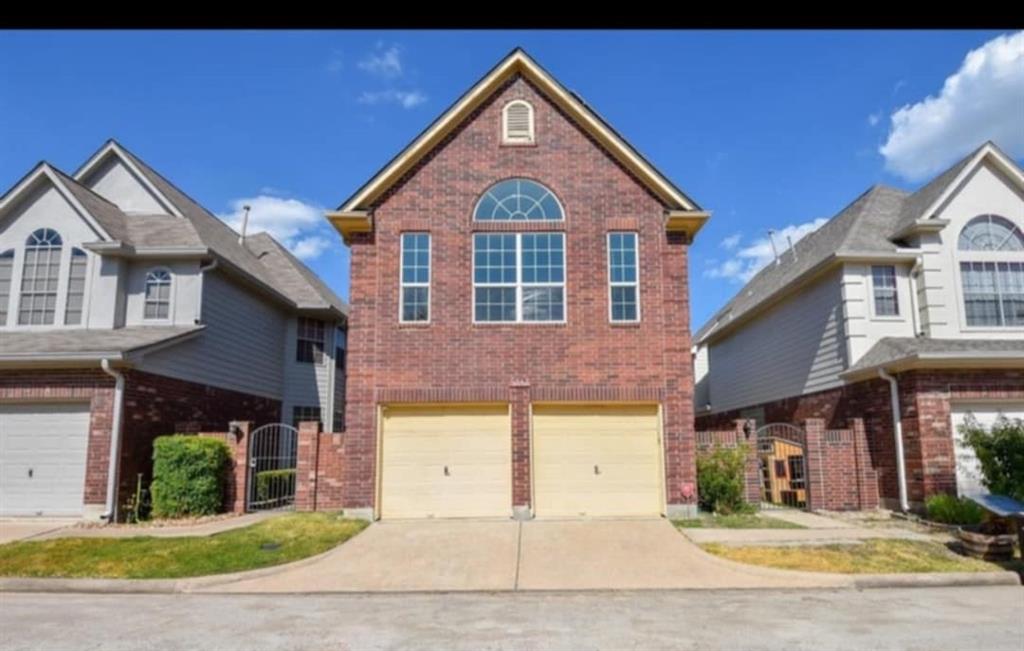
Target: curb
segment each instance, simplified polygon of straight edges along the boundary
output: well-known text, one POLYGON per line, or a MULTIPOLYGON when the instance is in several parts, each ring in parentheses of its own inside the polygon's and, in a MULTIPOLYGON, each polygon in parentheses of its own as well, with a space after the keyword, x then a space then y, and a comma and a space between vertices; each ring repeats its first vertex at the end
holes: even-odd
POLYGON ((1000 571, 996 572, 968 572, 866 575, 854 580, 854 587, 859 589, 929 587, 971 587, 994 586, 1022 586, 1021 578, 1017 573, 1010 571, 1000 571))

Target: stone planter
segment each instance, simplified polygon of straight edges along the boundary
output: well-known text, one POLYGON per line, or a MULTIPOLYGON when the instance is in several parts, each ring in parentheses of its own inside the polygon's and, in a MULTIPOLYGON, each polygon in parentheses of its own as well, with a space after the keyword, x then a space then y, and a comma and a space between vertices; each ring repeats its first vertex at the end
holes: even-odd
POLYGON ((957 536, 961 542, 968 556, 988 561, 1007 561, 1012 560, 1014 551, 1015 534, 1005 532, 1005 528, 992 528, 983 526, 965 526, 957 528, 957 536))

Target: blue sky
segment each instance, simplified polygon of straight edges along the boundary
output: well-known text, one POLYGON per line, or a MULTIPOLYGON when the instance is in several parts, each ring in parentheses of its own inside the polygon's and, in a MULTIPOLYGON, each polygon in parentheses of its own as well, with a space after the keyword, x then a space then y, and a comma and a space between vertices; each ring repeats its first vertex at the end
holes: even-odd
POLYGON ((765 259, 767 228, 799 237, 877 182, 911 189, 989 137, 1019 160, 1024 156, 1024 35, 992 31, 836 32, 562 32, 558 31, 404 32, 202 32, 0 32, 0 184, 6 189, 42 158, 70 173, 110 136, 118 139, 210 209, 232 223, 242 202, 253 204, 253 223, 284 240, 343 297, 348 295, 347 251, 319 214, 339 204, 514 46, 520 45, 567 86, 580 94, 656 165, 714 215, 690 252, 694 329, 729 298, 765 259))

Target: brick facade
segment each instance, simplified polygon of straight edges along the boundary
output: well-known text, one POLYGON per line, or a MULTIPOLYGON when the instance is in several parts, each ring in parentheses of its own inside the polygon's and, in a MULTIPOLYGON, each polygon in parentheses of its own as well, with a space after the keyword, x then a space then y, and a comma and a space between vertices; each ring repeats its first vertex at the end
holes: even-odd
POLYGON ((498 401, 513 404, 513 486, 515 508, 530 507, 530 484, 528 404, 542 400, 642 400, 662 403, 668 503, 695 503, 695 478, 687 264, 688 244, 683 236, 665 234, 665 206, 527 79, 513 77, 373 205, 374 232, 351 238, 351 309, 349 325, 349 372, 342 497, 345 508, 375 507, 378 405, 389 402, 437 402, 498 401), (547 230, 566 233, 566 322, 562 324, 474 324, 472 317, 472 236, 473 232, 547 230), (497 181, 516 176, 535 178, 556 193, 564 208, 566 221, 542 223, 473 223, 472 211, 481 193, 497 181), (636 230, 639 234, 641 323, 621 325, 609 324, 606 237, 610 230, 636 230), (398 323, 400 233, 425 230, 432 235, 430 324, 398 323), (536 146, 502 146, 500 142, 501 107, 516 98, 529 100, 535 108, 536 146))
MULTIPOLYGON (((951 407, 955 401, 984 400, 1024 400, 1024 371, 993 369, 910 370, 896 375, 899 387, 909 501, 919 506, 929 494, 956 491, 956 482, 951 407)), ((799 423, 807 419, 822 419, 827 429, 839 429, 855 418, 863 419, 868 458, 858 450, 846 463, 867 462, 877 474, 879 496, 892 504, 898 499, 898 491, 889 384, 880 378, 855 383, 834 389, 751 406, 745 409, 763 408, 765 422, 799 423)), ((726 426, 740 416, 741 409, 697 418, 698 429, 711 429, 726 426)))

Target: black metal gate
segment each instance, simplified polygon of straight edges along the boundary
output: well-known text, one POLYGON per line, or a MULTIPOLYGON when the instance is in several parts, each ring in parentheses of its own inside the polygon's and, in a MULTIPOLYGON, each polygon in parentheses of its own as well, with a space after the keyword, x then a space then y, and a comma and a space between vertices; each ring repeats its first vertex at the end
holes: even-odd
POLYGON ((294 427, 281 423, 262 425, 251 433, 249 445, 249 465, 247 481, 247 511, 256 511, 291 506, 294 502, 296 479, 297 443, 298 433, 294 427))
POLYGON ((756 438, 758 450, 762 491, 762 508, 807 508, 808 484, 805 451, 805 431, 799 427, 786 423, 771 423, 758 428, 756 438))

